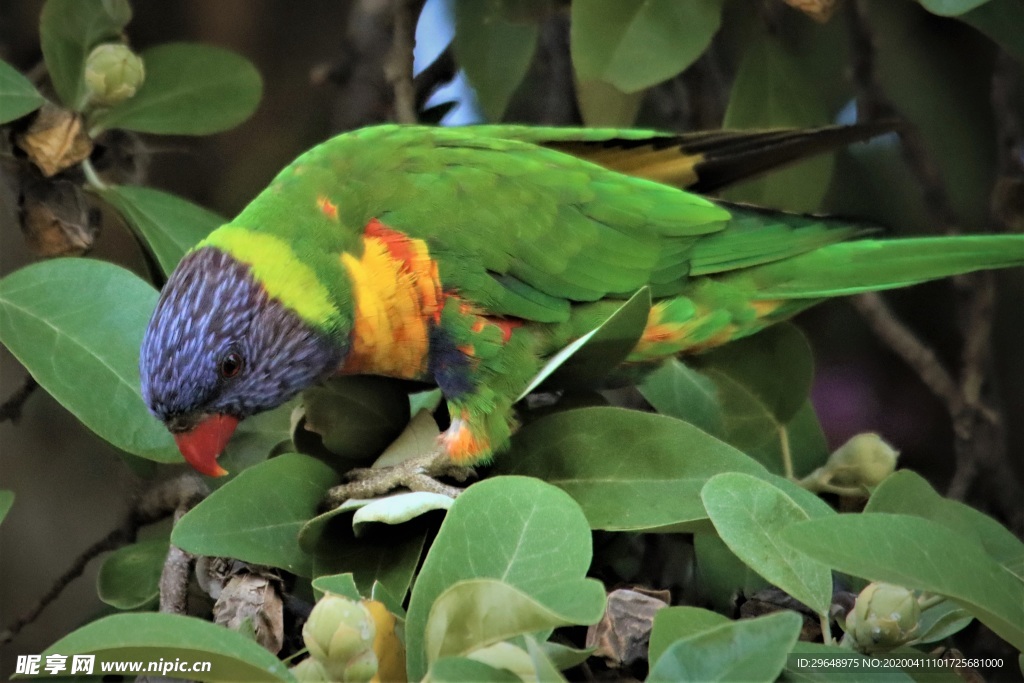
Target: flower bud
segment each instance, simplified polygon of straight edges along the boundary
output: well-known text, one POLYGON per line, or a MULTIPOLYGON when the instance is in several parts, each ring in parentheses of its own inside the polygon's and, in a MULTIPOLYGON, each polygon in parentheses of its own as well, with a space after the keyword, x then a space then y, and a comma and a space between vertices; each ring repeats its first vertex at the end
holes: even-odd
POLYGON ((839 486, 860 486, 867 487, 876 486, 894 471, 899 453, 875 433, 863 433, 854 436, 832 454, 823 469, 830 476, 829 483, 839 486))
POLYGON ((118 43, 107 43, 95 47, 87 58, 85 65, 85 77, 86 91, 90 102, 97 105, 109 107, 131 98, 142 84, 145 77, 143 60, 124 44, 118 43))
POLYGON ((327 594, 316 604, 303 628, 303 638, 311 656, 321 663, 326 671, 333 679, 350 683, 369 681, 377 671, 377 660, 373 647, 376 628, 370 612, 360 603, 338 595, 327 594))
POLYGON ((847 615, 845 628, 847 635, 852 639, 856 649, 867 653, 892 649, 912 640, 919 626, 921 611, 920 606, 913 592, 903 587, 885 583, 870 583, 859 595, 852 611, 847 615))
POLYGON ((312 657, 308 657, 289 669, 296 680, 302 683, 331 683, 331 678, 320 662, 312 657))

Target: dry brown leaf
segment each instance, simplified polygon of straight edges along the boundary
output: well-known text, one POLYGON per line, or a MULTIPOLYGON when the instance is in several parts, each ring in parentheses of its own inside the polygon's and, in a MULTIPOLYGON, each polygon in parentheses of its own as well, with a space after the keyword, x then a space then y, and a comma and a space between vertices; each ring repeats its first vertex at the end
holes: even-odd
POLYGON ((605 613, 600 622, 588 629, 586 647, 596 647, 595 655, 603 657, 612 668, 627 667, 647 657, 649 640, 655 613, 668 605, 669 591, 651 591, 640 588, 614 590, 609 594, 605 613))
POLYGON ((28 129, 17 137, 17 143, 47 178, 79 163, 89 156, 93 148, 93 144, 86 132, 80 115, 47 102, 39 111, 28 129))

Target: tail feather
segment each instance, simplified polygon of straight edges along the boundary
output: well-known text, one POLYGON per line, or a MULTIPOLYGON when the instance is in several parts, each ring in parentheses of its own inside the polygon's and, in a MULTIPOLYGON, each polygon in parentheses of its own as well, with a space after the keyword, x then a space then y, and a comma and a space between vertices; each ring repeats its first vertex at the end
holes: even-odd
POLYGON ((749 285, 755 300, 808 298, 819 299, 902 287, 975 271, 1024 265, 1024 235, 1005 235, 917 238, 886 240, 858 240, 833 244, 791 258, 730 273, 722 281, 736 281, 749 285))
POLYGON ((676 134, 632 129, 531 127, 511 125, 487 125, 474 128, 481 134, 526 141, 546 146, 583 158, 613 170, 699 192, 711 192, 811 156, 828 152, 893 131, 897 126, 892 120, 843 126, 829 126, 807 129, 717 130, 676 134))

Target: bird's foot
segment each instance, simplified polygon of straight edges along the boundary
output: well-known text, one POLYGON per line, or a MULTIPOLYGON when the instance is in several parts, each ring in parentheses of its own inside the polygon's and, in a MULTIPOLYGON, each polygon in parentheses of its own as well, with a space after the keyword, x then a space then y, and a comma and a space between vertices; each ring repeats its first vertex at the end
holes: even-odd
POLYGON ((462 488, 442 483, 435 478, 440 477, 448 477, 462 483, 474 474, 474 470, 469 467, 455 465, 445 452, 433 451, 392 466, 354 469, 347 473, 350 482, 332 488, 328 493, 327 503, 333 508, 348 499, 365 499, 385 494, 399 487, 404 487, 414 491, 422 491, 438 493, 454 498, 462 492, 462 488))

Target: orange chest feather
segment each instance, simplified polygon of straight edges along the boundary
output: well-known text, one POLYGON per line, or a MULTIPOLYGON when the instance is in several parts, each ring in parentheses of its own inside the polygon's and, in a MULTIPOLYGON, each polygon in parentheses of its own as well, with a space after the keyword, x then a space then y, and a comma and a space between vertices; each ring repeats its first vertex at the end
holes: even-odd
POLYGON ((351 280, 355 307, 355 314, 351 350, 340 372, 347 374, 377 374, 410 379, 421 378, 426 373, 429 353, 429 325, 439 315, 443 300, 436 262, 430 258, 426 244, 385 226, 374 219, 367 227, 363 238, 364 250, 360 258, 344 252, 341 258, 351 280))

